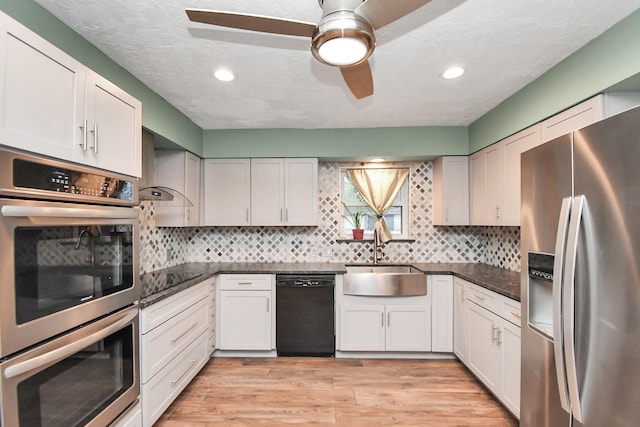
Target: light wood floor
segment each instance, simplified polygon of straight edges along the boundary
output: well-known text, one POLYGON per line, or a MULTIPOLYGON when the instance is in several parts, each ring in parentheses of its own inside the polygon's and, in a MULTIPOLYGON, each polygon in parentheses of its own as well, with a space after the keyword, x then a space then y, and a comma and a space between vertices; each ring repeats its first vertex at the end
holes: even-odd
POLYGON ((464 426, 510 427, 519 425, 490 393, 485 390, 458 360, 389 360, 314 358, 281 358, 262 359, 212 359, 153 427, 194 427, 258 425, 280 426, 290 424, 322 426, 464 426))

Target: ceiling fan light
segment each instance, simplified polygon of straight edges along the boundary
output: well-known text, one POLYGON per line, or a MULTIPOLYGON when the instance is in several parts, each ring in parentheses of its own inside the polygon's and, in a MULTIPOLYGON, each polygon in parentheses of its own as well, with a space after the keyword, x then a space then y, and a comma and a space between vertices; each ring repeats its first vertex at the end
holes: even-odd
POLYGON ((312 37, 311 50, 313 54, 317 59, 325 64, 342 67, 359 64, 370 56, 375 48, 375 37, 371 25, 352 11, 346 10, 339 10, 330 13, 323 17, 312 37))
POLYGON ((339 38, 335 38, 325 41, 318 49, 318 54, 322 59, 325 62, 332 65, 342 66, 355 64, 363 60, 367 54, 367 46, 360 39, 349 37, 341 37, 339 38))

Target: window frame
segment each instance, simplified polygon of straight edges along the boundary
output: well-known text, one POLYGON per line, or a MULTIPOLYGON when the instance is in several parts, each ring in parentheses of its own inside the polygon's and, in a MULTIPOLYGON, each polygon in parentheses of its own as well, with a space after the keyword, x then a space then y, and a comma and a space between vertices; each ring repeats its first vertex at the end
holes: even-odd
MULTIPOLYGON (((342 215, 346 212, 344 206, 367 206, 366 204, 362 205, 346 204, 345 201, 344 186, 345 178, 348 178, 347 170, 358 169, 407 169, 409 173, 405 182, 396 197, 402 194, 402 203, 393 206, 401 206, 401 226, 402 230, 400 233, 392 231, 392 240, 405 239, 409 238, 409 214, 411 187, 411 168, 399 166, 379 166, 377 167, 341 167, 340 170, 340 235, 343 239, 349 240, 353 240, 353 236, 350 228, 345 228, 345 220, 342 215)), ((373 239, 373 230, 365 230, 363 238, 369 240, 373 239)))

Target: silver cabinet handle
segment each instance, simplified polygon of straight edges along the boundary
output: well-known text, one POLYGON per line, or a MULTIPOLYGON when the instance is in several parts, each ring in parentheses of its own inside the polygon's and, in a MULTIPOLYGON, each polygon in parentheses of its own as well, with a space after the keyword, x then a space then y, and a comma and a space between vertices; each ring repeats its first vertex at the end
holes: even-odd
POLYGON ((171 339, 171 342, 175 343, 177 341, 183 337, 185 335, 191 330, 198 325, 198 322, 195 322, 179 335, 178 336, 171 339))
POLYGON ((382 312, 381 315, 381 327, 384 327, 384 312, 382 312))
POLYGON ((498 329, 493 323, 492 325, 492 342, 495 342, 497 338, 496 337, 496 330, 498 329))
POLYGON ((392 313, 388 312, 387 315, 387 326, 390 327, 390 320, 391 316, 389 315, 392 313))
POLYGON ((289 208, 285 209, 285 222, 288 223, 288 209, 289 208))
POLYGON ((480 295, 475 294, 472 296, 477 299, 483 301, 486 299, 484 296, 480 296, 480 295))
POLYGON ((174 385, 182 378, 188 373, 191 368, 196 362, 195 358, 190 361, 190 363, 186 370, 181 373, 176 379, 171 381, 171 385, 174 385))
POLYGON ((566 240, 571 210, 571 198, 567 197, 563 199, 559 216, 554 257, 554 272, 552 288, 552 309, 554 358, 556 367, 556 374, 561 406, 566 412, 570 411, 565 373, 564 353, 563 344, 562 309, 562 299, 563 277, 562 272, 564 265, 564 260, 566 240))
POLYGON ((250 219, 249 218, 249 208, 246 208, 246 223, 248 224, 250 219))
POLYGON ((270 300, 268 297, 266 300, 266 310, 268 314, 270 311, 270 300))
POLYGON ((87 138, 88 140, 87 131, 88 133, 87 126, 87 122, 86 118, 83 122, 83 124, 78 128, 82 129, 83 133, 83 139, 81 144, 78 144, 84 149, 82 150, 87 151, 87 138))
POLYGON ((581 423, 583 420, 580 397, 578 386, 576 363, 575 340, 575 279, 578 241, 580 236, 580 229, 585 201, 585 196, 576 196, 573 201, 567 241, 566 262, 564 268, 563 280, 564 284, 562 298, 563 310, 564 350, 565 364, 569 395, 571 403, 571 410, 575 419, 581 423))
POLYGON ((94 144, 92 148, 94 152, 94 154, 97 154, 98 150, 98 126, 97 121, 94 125, 94 129, 91 131, 90 131, 94 136, 94 144))
POLYGON ((447 224, 449 220, 449 216, 448 213, 449 209, 447 208, 445 208, 445 217, 444 219, 447 224))
POLYGON ((516 312, 512 311, 511 310, 511 314, 515 317, 519 318, 520 320, 521 316, 521 313, 516 312))
POLYGON ((497 328, 497 344, 500 345, 502 344, 502 336, 503 330, 501 328, 497 328))
POLYGON ((283 209, 280 209, 280 221, 283 222, 284 220, 284 216, 283 209))
POLYGON ((238 282, 238 285, 251 285, 254 283, 250 282, 238 282))

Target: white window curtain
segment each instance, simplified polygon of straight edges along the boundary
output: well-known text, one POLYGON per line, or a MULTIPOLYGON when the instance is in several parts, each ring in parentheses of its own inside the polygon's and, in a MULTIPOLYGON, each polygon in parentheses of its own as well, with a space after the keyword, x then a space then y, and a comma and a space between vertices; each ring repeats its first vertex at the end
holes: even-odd
POLYGON ((374 229, 382 243, 388 242, 393 237, 386 221, 383 215, 388 210, 409 174, 409 169, 391 168, 384 169, 348 169, 347 173, 354 185, 365 201, 376 214, 376 221, 374 229))

